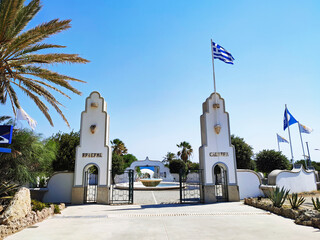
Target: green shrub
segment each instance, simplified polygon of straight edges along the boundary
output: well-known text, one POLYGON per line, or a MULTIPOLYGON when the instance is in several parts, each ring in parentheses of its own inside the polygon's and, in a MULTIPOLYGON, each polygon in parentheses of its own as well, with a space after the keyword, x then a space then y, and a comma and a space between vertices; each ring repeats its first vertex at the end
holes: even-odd
POLYGON ((313 196, 312 198, 312 202, 315 210, 316 210, 320 211, 320 201, 318 197, 314 200, 313 196))
POLYGON ((32 210, 35 211, 41 211, 45 208, 48 207, 48 204, 46 204, 36 200, 31 200, 32 210))
POLYGON ((292 208, 293 209, 297 209, 305 202, 305 198, 301 196, 298 199, 298 195, 297 193, 293 193, 290 197, 290 194, 288 197, 290 204, 292 208))
POLYGON ((60 211, 59 205, 55 204, 54 205, 54 213, 57 214, 61 214, 61 209, 60 211))
POLYGON ((171 160, 169 164, 169 168, 171 173, 180 173, 180 169, 182 169, 183 172, 186 172, 187 171, 187 167, 185 163, 181 160, 171 160))
POLYGON ((273 191, 269 192, 269 194, 267 194, 268 198, 272 201, 274 207, 278 207, 278 208, 282 207, 282 206, 286 199, 288 195, 289 191, 290 190, 286 190, 283 186, 280 191, 280 189, 279 187, 275 187, 277 188, 273 191))
POLYGON ((280 152, 272 150, 263 150, 256 154, 256 167, 258 171, 265 173, 269 173, 274 170, 276 169, 280 169, 280 170, 284 169, 288 169, 290 166, 289 159, 288 161, 287 157, 280 152))

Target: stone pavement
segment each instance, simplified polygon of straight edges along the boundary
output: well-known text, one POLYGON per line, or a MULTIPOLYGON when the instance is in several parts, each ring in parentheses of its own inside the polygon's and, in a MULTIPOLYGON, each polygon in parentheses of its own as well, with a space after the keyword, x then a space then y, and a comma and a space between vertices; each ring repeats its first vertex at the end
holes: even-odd
POLYGON ((88 239, 92 240, 107 239, 146 239, 150 240, 175 239, 212 239, 216 240, 223 239, 244 239, 249 240, 264 239, 288 239, 292 240, 297 239, 320 239, 320 230, 315 228, 302 226, 294 224, 293 220, 284 218, 243 204, 242 202, 236 202, 232 203, 222 203, 199 205, 165 204, 153 205, 123 205, 113 206, 92 204, 88 205, 69 206, 63 211, 61 215, 56 215, 44 221, 6 238, 8 240, 29 240, 80 239, 88 239))

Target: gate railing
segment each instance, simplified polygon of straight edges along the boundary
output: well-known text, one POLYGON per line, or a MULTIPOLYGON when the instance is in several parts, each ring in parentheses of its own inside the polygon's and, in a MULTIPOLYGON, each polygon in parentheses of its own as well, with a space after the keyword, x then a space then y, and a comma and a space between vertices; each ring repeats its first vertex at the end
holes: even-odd
POLYGON ((202 193, 203 188, 202 179, 202 170, 200 169, 198 170, 192 170, 192 172, 180 171, 179 175, 180 189, 180 203, 201 203, 203 202, 202 193))
POLYGON ((92 174, 87 171, 85 173, 85 180, 84 197, 84 202, 87 203, 96 203, 97 197, 97 187, 98 175, 96 174, 92 174))
POLYGON ((115 178, 116 178, 116 174, 115 174, 111 171, 112 180, 113 184, 111 184, 110 189, 111 194, 110 195, 110 204, 133 204, 133 199, 134 179, 134 171, 132 170, 128 170, 121 174, 121 181, 117 182, 115 178))

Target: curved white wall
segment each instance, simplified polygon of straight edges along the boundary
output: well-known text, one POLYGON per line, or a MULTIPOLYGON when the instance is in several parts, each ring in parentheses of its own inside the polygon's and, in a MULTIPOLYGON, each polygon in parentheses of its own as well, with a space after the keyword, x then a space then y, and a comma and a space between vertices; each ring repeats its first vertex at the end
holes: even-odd
POLYGON ((45 193, 43 200, 43 202, 48 203, 71 203, 71 198, 73 183, 73 179, 74 173, 70 172, 60 172, 62 173, 57 173, 55 174, 49 179, 48 184, 48 192, 45 193))
POLYGON ((237 172, 238 183, 240 196, 240 199, 242 199, 250 197, 255 197, 262 196, 264 195, 262 191, 260 190, 261 180, 259 175, 253 171, 252 170, 248 170, 238 169, 237 172))
POLYGON ((135 161, 131 164, 129 168, 125 169, 127 170, 131 169, 135 171, 136 166, 137 167, 148 166, 155 166, 159 167, 160 174, 160 178, 162 178, 164 182, 165 181, 173 181, 173 177, 171 173, 170 172, 169 168, 165 167, 165 166, 161 161, 149 160, 148 156, 145 160, 141 161, 142 160, 136 161, 135 161))
POLYGON ((276 179, 276 185, 281 188, 283 187, 291 191, 289 192, 291 193, 296 193, 308 191, 312 191, 317 190, 317 187, 315 173, 314 171, 308 172, 307 172, 302 168, 297 171, 281 171, 277 174, 276 179))

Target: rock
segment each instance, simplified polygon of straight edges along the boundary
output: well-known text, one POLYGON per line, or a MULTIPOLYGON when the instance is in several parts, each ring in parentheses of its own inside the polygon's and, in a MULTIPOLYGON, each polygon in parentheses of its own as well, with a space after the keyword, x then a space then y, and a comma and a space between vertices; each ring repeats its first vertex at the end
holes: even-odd
POLYGON ((61 210, 65 209, 65 203, 60 203, 59 208, 61 210))
POLYGON ((18 190, 8 206, 4 212, 2 216, 3 216, 3 222, 4 224, 8 224, 10 222, 23 218, 29 213, 31 212, 31 205, 30 192, 28 188, 23 187, 18 190))
POLYGON ((283 216, 288 218, 295 219, 295 216, 293 212, 292 213, 292 209, 287 209, 283 208, 282 213, 283 216))
POLYGON ((312 226, 315 227, 320 228, 320 218, 312 218, 312 226))
POLYGON ((274 213, 280 215, 281 213, 281 208, 275 207, 274 206, 273 211, 274 213))

